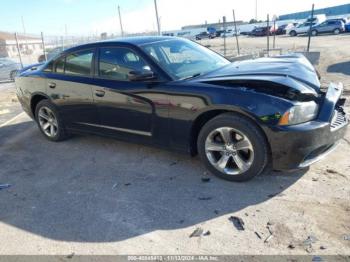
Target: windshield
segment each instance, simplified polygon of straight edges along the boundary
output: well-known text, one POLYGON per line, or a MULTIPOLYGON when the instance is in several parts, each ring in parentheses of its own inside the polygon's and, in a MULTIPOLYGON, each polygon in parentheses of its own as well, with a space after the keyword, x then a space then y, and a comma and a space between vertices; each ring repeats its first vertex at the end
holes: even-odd
POLYGON ((188 40, 182 39, 173 39, 144 45, 140 47, 164 70, 170 75, 177 80, 189 78, 204 74, 219 68, 230 63, 228 60, 214 52, 200 45, 188 40))

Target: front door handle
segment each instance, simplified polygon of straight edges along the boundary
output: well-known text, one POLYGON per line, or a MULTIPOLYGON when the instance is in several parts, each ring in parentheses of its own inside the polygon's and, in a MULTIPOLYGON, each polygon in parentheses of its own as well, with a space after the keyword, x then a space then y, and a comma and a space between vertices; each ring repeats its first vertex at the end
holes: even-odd
POLYGON ((105 91, 101 90, 96 90, 95 93, 96 96, 99 97, 104 97, 105 93, 105 91))
POLYGON ((49 87, 53 89, 54 88, 56 87, 56 83, 52 82, 48 84, 49 87))

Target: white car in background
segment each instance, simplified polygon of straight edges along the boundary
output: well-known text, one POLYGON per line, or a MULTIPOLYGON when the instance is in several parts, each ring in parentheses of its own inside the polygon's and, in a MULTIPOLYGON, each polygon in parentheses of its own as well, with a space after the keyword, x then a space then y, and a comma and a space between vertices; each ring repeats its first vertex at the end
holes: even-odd
POLYGON ((291 36, 293 37, 298 35, 301 34, 305 34, 309 32, 311 23, 313 27, 319 23, 313 22, 306 22, 297 26, 289 28, 286 33, 291 36))

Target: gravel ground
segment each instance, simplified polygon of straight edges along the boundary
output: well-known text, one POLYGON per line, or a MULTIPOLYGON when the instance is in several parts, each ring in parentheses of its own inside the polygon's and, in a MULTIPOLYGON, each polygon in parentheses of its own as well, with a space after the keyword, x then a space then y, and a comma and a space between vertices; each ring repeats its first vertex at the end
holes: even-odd
MULTIPOLYGON (((232 183, 218 179, 208 174, 198 159, 149 147, 125 143, 106 138, 90 136, 75 136, 66 142, 54 143, 45 140, 33 122, 22 113, 15 96, 13 84, 0 84, 0 184, 8 183, 12 186, 0 191, 0 254, 159 254, 287 254, 350 255, 350 161, 350 131, 331 155, 308 170, 290 173, 271 172, 246 183, 232 183), (244 220, 244 231, 238 230, 230 220, 231 215, 244 220), (210 235, 189 238, 195 228, 201 228, 210 235)), ((349 77, 345 72, 327 72, 328 66, 346 61, 348 54, 337 60, 335 47, 328 42, 335 37, 325 36, 317 39, 319 43, 323 39, 331 51, 327 49, 328 60, 321 56, 321 69, 326 79, 346 80, 348 89, 349 77)), ((301 36, 292 41, 306 41, 301 36)), ((257 48, 262 39, 255 39, 257 48)), ((286 40, 280 37, 278 43, 286 40)), ((349 36, 342 36, 349 40, 349 36)))

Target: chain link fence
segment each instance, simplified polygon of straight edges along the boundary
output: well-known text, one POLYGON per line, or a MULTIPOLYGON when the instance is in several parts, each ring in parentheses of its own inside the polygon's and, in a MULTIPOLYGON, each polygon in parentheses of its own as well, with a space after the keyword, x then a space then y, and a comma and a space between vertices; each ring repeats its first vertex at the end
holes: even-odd
MULTIPOLYGON (((86 37, 64 36, 46 36, 42 32, 41 35, 26 35, 14 33, 6 33, 0 32, 0 82, 6 82, 13 81, 17 71, 29 65, 45 62, 47 60, 55 56, 66 49, 74 46, 86 43, 103 40, 108 38, 102 34, 100 37, 92 36, 86 37)), ((110 36, 111 38, 115 36, 110 36)))
MULTIPOLYGON (((12 33, 6 33, 0 32, 0 83, 3 82, 13 81, 16 71, 29 65, 45 62, 46 60, 50 59, 66 49, 81 44, 116 38, 117 36, 112 34, 108 36, 106 33, 84 37, 72 36, 51 36, 44 33, 33 35, 28 35, 12 33)), ((269 35, 262 37, 254 37, 242 34, 242 30, 239 36, 233 34, 237 29, 233 28, 229 34, 224 33, 212 39, 196 39, 196 36, 186 37, 197 42, 228 58, 233 61, 264 56, 272 56, 292 52, 300 52, 305 54, 307 43, 307 37, 291 37, 288 35, 269 35)), ((230 32, 229 28, 223 24, 221 29, 230 32)), ((258 26, 266 26, 266 22, 258 24, 258 26)), ((316 61, 320 56, 319 51, 316 55, 316 61)), ((154 35, 157 33, 154 32, 147 35, 154 35)), ((305 55, 315 55, 310 52, 305 55)), ((257 25, 248 25, 253 28, 257 25)))

